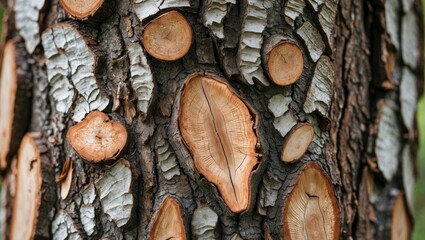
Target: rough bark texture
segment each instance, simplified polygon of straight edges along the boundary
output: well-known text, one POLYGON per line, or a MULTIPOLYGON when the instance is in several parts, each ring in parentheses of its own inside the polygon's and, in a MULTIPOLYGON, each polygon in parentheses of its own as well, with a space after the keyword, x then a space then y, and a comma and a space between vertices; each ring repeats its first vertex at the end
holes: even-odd
MULTIPOLYGON (((302 235, 318 239, 381 239, 400 239, 410 235, 414 222, 411 215, 417 145, 416 103, 423 90, 423 27, 420 0, 247 0, 235 1, 203 0, 124 0, 86 1, 99 3, 91 16, 80 17, 66 11, 59 0, 38 1, 8 0, 2 46, 13 41, 15 48, 15 71, 20 89, 26 90, 25 98, 17 99, 11 109, 30 108, 31 117, 11 116, 15 132, 41 132, 37 137, 43 141, 42 165, 51 166, 49 179, 62 176, 62 181, 43 182, 38 216, 41 220, 35 223, 37 236, 58 239, 153 239, 160 236, 192 239, 290 239, 302 235), (113 137, 102 138, 92 129, 81 129, 75 137, 82 146, 74 150, 75 143, 67 137, 68 131, 94 111, 104 112, 108 119, 126 129, 126 146, 116 150, 100 151, 100 160, 115 159, 93 163, 78 154, 85 148, 81 140, 92 131, 93 141, 105 141, 105 145, 117 147, 113 137), (184 39, 185 52, 166 61, 149 54, 148 48, 154 46, 167 54, 175 50, 180 32, 163 36, 161 30, 174 31, 183 26, 159 26, 151 29, 166 44, 152 45, 143 37, 149 24, 168 14, 183 19, 190 38, 184 39), (279 86, 270 78, 269 54, 281 61, 296 65, 295 73, 279 86), (195 97, 186 91, 194 76, 208 76, 213 87, 195 97), (281 160, 283 145, 307 151, 288 163, 281 160), (292 135, 297 126, 309 126, 311 143, 297 142, 292 135), (188 140, 187 136, 204 131, 204 138, 188 140), (292 59, 285 49, 297 49, 296 59, 292 59), (281 43, 290 44, 277 51, 271 51, 281 43), (64 167, 66 161, 72 161, 72 168, 64 167), (302 226, 293 233, 291 225, 302 226), (172 222, 172 228, 160 223, 172 222), (200 167, 200 161, 211 165, 200 167)), ((6 238, 11 236, 13 218, 20 218, 21 201, 16 200, 20 178, 16 161, 20 138, 16 133, 13 146, 6 146, 8 168, 3 172, 0 212, 0 234, 6 238)), ((113 131, 100 127, 99 132, 114 135, 113 131)), ((10 65, 3 60, 3 72, 10 65)))

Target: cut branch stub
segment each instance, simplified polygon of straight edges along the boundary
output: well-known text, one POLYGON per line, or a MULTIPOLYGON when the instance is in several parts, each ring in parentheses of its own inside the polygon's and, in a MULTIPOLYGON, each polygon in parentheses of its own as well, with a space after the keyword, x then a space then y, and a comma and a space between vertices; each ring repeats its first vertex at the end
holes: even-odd
POLYGON ((196 169, 209 181, 215 184, 218 188, 224 201, 233 212, 240 212, 248 208, 250 193, 250 178, 252 170, 257 163, 257 156, 255 149, 258 140, 253 129, 254 122, 248 108, 229 86, 214 77, 197 74, 189 78, 182 93, 179 120, 180 130, 186 144, 193 156, 196 169))
POLYGON ((411 235, 412 225, 406 204, 403 193, 399 193, 395 200, 393 209, 392 213, 391 232, 391 240, 406 240, 411 239, 411 235))
POLYGON ((69 158, 68 158, 65 163, 63 167, 61 175, 55 180, 58 182, 60 182, 61 186, 61 198, 65 200, 68 195, 71 187, 73 173, 73 169, 72 160, 69 158))
POLYGON ((25 60, 20 60, 19 52, 26 52, 22 45, 20 48, 14 41, 8 41, 5 46, 3 56, 3 63, 1 71, 0 88, 0 99, 1 103, 0 112, 0 168, 5 169, 16 153, 19 147, 20 142, 26 131, 26 124, 30 115, 29 106, 30 108, 29 87, 29 82, 31 81, 31 77, 20 74, 28 71, 22 66, 27 64, 22 64, 25 60))
POLYGON ((298 177, 294 188, 283 211, 283 219, 284 225, 281 233, 284 239, 320 239, 335 240, 339 239, 339 211, 337 202, 333 188, 327 176, 325 176, 320 167, 314 163, 309 163, 298 177))
POLYGON ((294 42, 286 40, 279 36, 275 36, 270 38, 265 44, 265 46, 263 49, 264 62, 266 66, 267 71, 270 77, 275 84, 283 86, 289 85, 293 83, 298 80, 302 73, 304 65, 303 55, 300 48, 294 42))
POLYGON ((61 3, 65 11, 73 17, 82 20, 100 20, 105 19, 109 14, 109 16, 115 5, 115 1, 111 0, 86 0, 82 1, 72 0, 60 0, 60 4, 61 3))
POLYGON ((314 128, 312 124, 306 123, 300 123, 293 127, 286 137, 283 143, 281 156, 281 160, 284 162, 290 163, 295 161, 301 158, 304 154, 308 148, 313 139, 314 135, 314 128))
POLYGON ((185 240, 186 238, 185 225, 184 227, 183 219, 181 214, 180 205, 173 197, 168 196, 164 201, 161 206, 154 221, 149 237, 150 240, 165 239, 172 239, 185 240))
POLYGON ((181 58, 189 51, 192 40, 192 29, 186 18, 180 13, 176 11, 169 11, 150 21, 143 33, 143 43, 146 50, 150 55, 160 60, 173 61, 181 58))
POLYGON ((71 127, 67 134, 67 138, 70 144, 73 148, 82 158, 95 163, 118 158, 125 147, 127 142, 127 132, 125 126, 118 121, 110 120, 106 114, 98 111, 93 111, 83 121, 71 127))
POLYGON ((55 198, 54 191, 54 178, 53 167, 50 160, 45 155, 47 149, 40 133, 31 133, 24 136, 18 154, 17 181, 13 212, 11 224, 11 239, 28 239, 49 238, 48 234, 45 230, 49 228, 51 220, 50 213, 55 198))

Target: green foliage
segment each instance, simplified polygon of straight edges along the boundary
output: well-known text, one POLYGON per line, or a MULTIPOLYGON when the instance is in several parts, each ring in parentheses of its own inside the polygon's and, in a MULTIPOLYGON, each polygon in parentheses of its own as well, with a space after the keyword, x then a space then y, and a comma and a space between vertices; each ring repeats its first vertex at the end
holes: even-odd
MULTIPOLYGON (((423 96, 418 105, 417 117, 419 132, 419 151, 417 160, 419 177, 418 177, 415 189, 415 208, 414 212, 415 222, 415 227, 413 237, 414 240, 421 240, 425 239, 425 205, 422 203, 425 199, 425 96, 423 96)), ((422 0, 422 6, 425 11, 425 0, 422 0)))
POLYGON ((415 221, 415 227, 413 239, 416 240, 421 240, 425 239, 425 206, 423 202, 425 198, 425 97, 422 97, 418 105, 418 113, 417 117, 420 136, 419 143, 420 147, 417 160, 419 175, 415 189, 415 209, 414 213, 415 221))

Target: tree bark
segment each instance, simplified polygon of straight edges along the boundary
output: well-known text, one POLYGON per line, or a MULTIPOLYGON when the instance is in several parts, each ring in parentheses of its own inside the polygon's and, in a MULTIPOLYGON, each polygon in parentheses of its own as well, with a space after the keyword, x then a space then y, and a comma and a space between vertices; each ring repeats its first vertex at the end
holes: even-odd
POLYGON ((49 239, 372 239, 410 239, 413 227, 412 206, 418 134, 415 116, 417 99, 423 88, 423 19, 421 2, 417 0, 251 0, 229 1, 217 0, 197 1, 113 0, 76 2, 67 0, 8 0, 4 24, 1 86, 16 86, 14 91, 1 91, 0 122, 9 124, 1 127, 2 171, 0 236, 7 239, 17 235, 49 239), (35 213, 31 219, 24 216, 26 207, 35 213), (8 84, 10 76, 16 78, 14 84, 8 84), (29 145, 34 153, 26 151, 29 145))

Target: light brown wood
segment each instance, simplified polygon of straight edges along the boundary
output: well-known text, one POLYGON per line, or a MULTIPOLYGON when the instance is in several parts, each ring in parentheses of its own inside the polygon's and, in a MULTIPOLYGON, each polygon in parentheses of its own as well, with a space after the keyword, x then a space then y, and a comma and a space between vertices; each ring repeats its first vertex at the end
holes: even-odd
POLYGON ((127 142, 127 132, 125 126, 121 123, 114 120, 110 120, 106 114, 99 111, 94 111, 89 114, 86 117, 83 121, 71 127, 67 134, 67 138, 70 144, 73 148, 82 158, 95 163, 118 158, 125 147, 127 142))
POLYGON ((5 46, 3 56, 3 62, 1 74, 0 85, 0 98, 1 102, 0 113, 0 131, 1 135, 0 140, 0 165, 1 169, 6 168, 8 160, 11 157, 9 153, 12 135, 12 129, 14 114, 14 108, 17 89, 16 61, 15 56, 15 50, 14 46, 12 42, 8 42, 5 46))
POLYGON ((23 45, 13 40, 9 40, 5 45, 3 52, 0 83, 0 100, 1 104, 0 111, 0 169, 5 170, 17 151, 21 140, 26 131, 29 115, 29 107, 30 93, 28 84, 31 80, 31 75, 23 75, 17 73, 27 70, 23 66, 18 67, 19 61, 23 60, 21 55, 25 50, 23 45))
POLYGON ((70 190, 72 181, 73 173, 73 166, 71 158, 68 158, 65 163, 63 167, 62 172, 56 179, 56 181, 61 183, 61 198, 64 199, 67 197, 70 190))
POLYGON ((312 239, 335 240, 339 240, 339 211, 336 198, 331 184, 329 180, 324 174, 319 166, 314 163, 309 163, 297 178, 296 184, 290 195, 287 203, 283 211, 283 221, 284 225, 281 233, 284 239, 312 239))
POLYGON ((192 40, 192 29, 186 18, 180 13, 173 10, 163 14, 149 22, 143 33, 143 43, 146 50, 150 55, 160 60, 173 61, 182 58, 187 53, 190 48, 192 40))
POLYGON ((250 193, 250 177, 253 169, 257 162, 257 155, 255 150, 257 139, 253 129, 254 123, 249 109, 228 85, 214 77, 197 74, 189 78, 183 90, 180 104, 179 123, 181 133, 186 144, 193 156, 196 169, 209 181, 216 185, 224 201, 232 212, 240 212, 248 208, 250 193))
POLYGON ((284 162, 289 163, 294 162, 300 159, 304 155, 313 139, 314 135, 314 128, 312 124, 306 123, 299 123, 291 129, 291 130, 286 136, 282 146, 281 159, 284 162))
POLYGON ((283 86, 289 85, 297 81, 300 77, 303 71, 304 65, 303 55, 301 50, 294 42, 282 40, 275 45, 271 48, 270 52, 266 53, 266 57, 267 71, 270 77, 275 84, 283 86))
POLYGON ((46 146, 41 144, 41 134, 38 133, 26 134, 23 139, 18 153, 16 193, 11 224, 11 239, 32 239, 40 237, 37 232, 40 231, 42 232, 46 229, 42 229, 42 222, 49 221, 46 217, 50 209, 45 205, 46 195, 49 191, 46 187, 44 181, 48 182, 52 172, 45 172, 53 170, 52 166, 47 166, 49 159, 42 156, 47 150, 46 146))
POLYGON ((399 193, 396 198, 394 204, 392 215, 391 232, 391 240, 406 240, 411 239, 412 225, 408 212, 409 211, 406 204, 403 193, 399 193))
POLYGON ((70 14, 70 15, 79 19, 86 19, 91 16, 95 14, 102 6, 105 2, 105 0, 60 0, 61 3, 66 12, 70 14))
POLYGON ((179 240, 186 240, 186 235, 185 228, 182 217, 180 208, 180 204, 172 197, 168 196, 164 201, 161 206, 154 221, 149 237, 150 240, 164 240, 168 239, 179 240))

